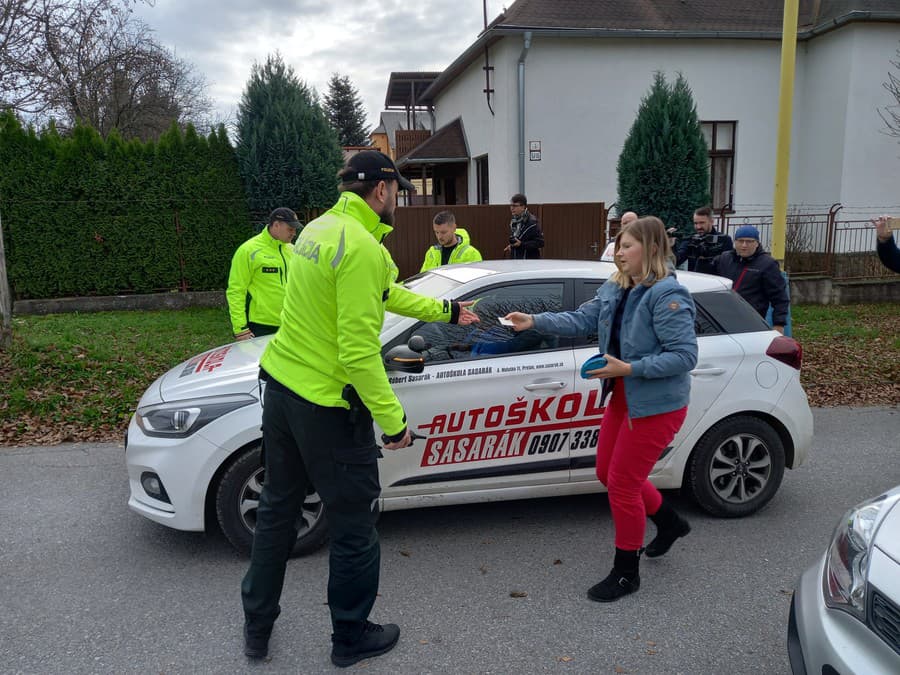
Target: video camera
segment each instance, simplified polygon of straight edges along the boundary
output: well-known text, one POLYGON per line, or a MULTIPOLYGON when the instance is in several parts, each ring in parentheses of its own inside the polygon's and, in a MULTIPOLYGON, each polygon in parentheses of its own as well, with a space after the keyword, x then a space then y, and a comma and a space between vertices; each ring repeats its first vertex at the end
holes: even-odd
POLYGON ((697 233, 691 236, 688 242, 687 249, 688 258, 711 258, 715 257, 723 252, 725 235, 710 232, 712 233, 697 233))

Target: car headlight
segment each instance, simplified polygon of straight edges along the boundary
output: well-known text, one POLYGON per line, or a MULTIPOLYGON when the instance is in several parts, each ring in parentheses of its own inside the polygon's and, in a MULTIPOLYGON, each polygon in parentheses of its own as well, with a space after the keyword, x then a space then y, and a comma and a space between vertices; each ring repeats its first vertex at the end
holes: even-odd
POLYGON ((866 609, 866 592, 870 553, 875 534, 883 517, 900 498, 900 493, 891 492, 860 504, 847 512, 836 529, 827 553, 822 583, 825 602, 828 607, 845 611, 864 622, 866 609))
POLYGON ((239 408, 255 403, 257 399, 249 394, 232 394, 234 395, 216 396, 152 405, 136 409, 135 420, 146 435, 158 437, 179 438, 187 437, 216 419, 239 408))

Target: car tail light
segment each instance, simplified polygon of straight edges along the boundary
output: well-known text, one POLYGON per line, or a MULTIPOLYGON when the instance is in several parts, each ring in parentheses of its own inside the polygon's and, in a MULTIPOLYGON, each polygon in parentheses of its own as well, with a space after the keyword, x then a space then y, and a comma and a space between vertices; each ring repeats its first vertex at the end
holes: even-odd
POLYGON ((780 336, 773 339, 765 354, 798 370, 801 370, 802 358, 802 348, 800 344, 792 338, 784 336, 780 336))

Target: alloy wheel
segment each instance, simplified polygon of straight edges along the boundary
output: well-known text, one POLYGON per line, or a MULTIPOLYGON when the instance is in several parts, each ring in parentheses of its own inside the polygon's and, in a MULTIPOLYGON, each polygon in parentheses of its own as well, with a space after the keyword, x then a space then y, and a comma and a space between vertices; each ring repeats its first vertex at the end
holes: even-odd
MULTIPOLYGON (((260 468, 249 476, 243 485, 239 493, 239 500, 238 509, 242 524, 251 532, 255 531, 257 511, 259 504, 259 500, 264 480, 265 470, 260 468)), ((324 505, 316 492, 307 495, 297 521, 298 539, 303 537, 323 515, 324 505)))
POLYGON ((738 433, 727 438, 716 448, 709 466, 709 476, 711 485, 720 498, 729 503, 740 504, 750 501, 766 487, 772 472, 772 459, 770 451, 765 442, 757 436, 747 433, 738 433))

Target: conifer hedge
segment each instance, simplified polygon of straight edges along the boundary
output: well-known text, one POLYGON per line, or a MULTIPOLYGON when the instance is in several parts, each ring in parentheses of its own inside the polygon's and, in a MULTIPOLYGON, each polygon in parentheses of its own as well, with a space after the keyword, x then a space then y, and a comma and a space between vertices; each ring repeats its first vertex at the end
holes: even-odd
POLYGON ((618 214, 631 210, 641 215, 656 215, 669 227, 675 226, 685 235, 693 232, 692 217, 695 209, 709 204, 709 157, 692 93, 685 78, 679 73, 674 84, 668 83, 661 72, 657 72, 650 90, 643 98, 618 160, 618 214))
POLYGON ((29 299, 185 290, 212 290, 225 288, 231 259, 235 248, 254 233, 238 171, 235 153, 222 126, 205 138, 190 127, 184 133, 175 125, 156 142, 125 141, 114 132, 104 139, 92 128, 79 126, 65 139, 51 126, 41 132, 23 128, 12 114, 1 114, 0 123, 0 210, 5 238, 9 282, 15 299, 29 299))

